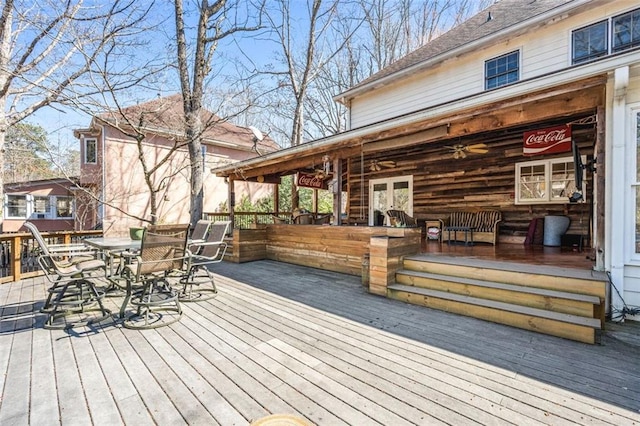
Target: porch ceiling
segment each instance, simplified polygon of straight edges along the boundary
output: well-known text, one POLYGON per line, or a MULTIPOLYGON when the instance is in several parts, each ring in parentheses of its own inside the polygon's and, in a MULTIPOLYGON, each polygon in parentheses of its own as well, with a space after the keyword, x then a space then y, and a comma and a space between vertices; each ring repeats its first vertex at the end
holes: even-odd
POLYGON ((447 104, 435 109, 439 111, 425 120, 425 111, 396 118, 282 150, 259 157, 211 170, 218 176, 238 180, 278 183, 280 177, 319 167, 323 162, 323 157, 327 155, 333 160, 347 159, 364 153, 370 153, 414 145, 439 142, 483 132, 525 125, 554 118, 572 116, 590 111, 604 104, 607 75, 593 77, 502 100, 468 108, 446 110, 447 104), (411 115, 421 116, 411 121, 411 115))

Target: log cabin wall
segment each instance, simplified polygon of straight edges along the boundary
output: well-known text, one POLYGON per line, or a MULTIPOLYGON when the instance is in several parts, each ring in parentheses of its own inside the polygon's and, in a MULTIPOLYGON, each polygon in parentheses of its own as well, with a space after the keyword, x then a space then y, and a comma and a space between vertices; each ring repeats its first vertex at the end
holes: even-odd
MULTIPOLYGON (((585 170, 586 193, 584 203, 527 205, 515 205, 515 163, 555 158, 570 157, 571 152, 538 156, 523 156, 523 132, 569 123, 586 116, 577 117, 566 117, 534 124, 440 141, 351 158, 348 165, 348 215, 350 224, 368 222, 368 180, 405 175, 413 175, 413 216, 420 221, 428 219, 445 218, 455 211, 494 209, 500 210, 503 215, 499 236, 501 242, 522 242, 526 236, 531 219, 550 215, 565 215, 570 217, 571 223, 568 233, 584 235, 590 235, 593 174, 585 170), (485 154, 468 153, 466 158, 454 159, 448 145, 485 143, 489 151, 485 154), (384 161, 395 161, 396 167, 372 172, 369 166, 373 160, 384 161)), ((593 158, 596 135, 596 123, 572 126, 572 137, 579 147, 581 154, 589 159, 593 158)))

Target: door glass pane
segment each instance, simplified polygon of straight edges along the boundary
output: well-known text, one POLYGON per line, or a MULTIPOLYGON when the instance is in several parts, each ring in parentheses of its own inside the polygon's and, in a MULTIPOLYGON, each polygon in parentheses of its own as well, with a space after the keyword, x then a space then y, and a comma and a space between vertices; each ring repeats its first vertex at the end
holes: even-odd
POLYGON ((393 201, 392 208, 396 210, 403 210, 409 214, 409 183, 406 181, 401 181, 393 183, 393 201))
POLYGON ((373 184, 373 195, 372 199, 373 215, 373 220, 372 224, 375 226, 380 226, 384 225, 385 215, 388 208, 387 198, 387 184, 385 183, 373 184))

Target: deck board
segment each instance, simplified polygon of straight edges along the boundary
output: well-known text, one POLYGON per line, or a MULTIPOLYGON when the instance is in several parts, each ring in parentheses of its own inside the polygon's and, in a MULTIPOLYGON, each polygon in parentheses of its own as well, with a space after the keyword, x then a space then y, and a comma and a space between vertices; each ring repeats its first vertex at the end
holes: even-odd
MULTIPOLYGON (((0 285, 0 389, 0 424, 197 424, 242 425, 275 412, 300 415, 319 425, 420 424, 624 424, 640 423, 640 369, 639 326, 624 324, 606 328, 602 345, 589 345, 394 301, 366 293, 358 277, 269 261, 240 264, 223 263, 215 266, 220 294, 212 301, 184 304, 184 319, 168 327, 142 331, 125 329, 115 322, 94 328, 78 328, 71 331, 42 329, 44 316, 37 312, 43 301, 47 284, 40 278, 0 285)), ((107 298, 109 307, 116 313, 119 298, 107 298)))

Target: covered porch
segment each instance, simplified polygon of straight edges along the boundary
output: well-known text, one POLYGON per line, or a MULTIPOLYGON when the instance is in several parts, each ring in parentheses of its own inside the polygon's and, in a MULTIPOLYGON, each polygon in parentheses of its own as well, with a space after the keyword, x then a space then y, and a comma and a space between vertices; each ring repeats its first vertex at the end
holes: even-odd
POLYGON ((227 178, 229 185, 229 212, 233 216, 235 199, 234 182, 240 180, 261 182, 267 185, 278 185, 283 176, 313 177, 333 195, 332 226, 378 226, 391 224, 385 213, 390 210, 400 210, 412 217, 424 234, 430 223, 446 220, 456 214, 499 212, 500 219, 493 238, 479 239, 496 245, 525 243, 532 221, 551 216, 563 216, 569 220, 568 234, 581 240, 581 247, 593 257, 593 268, 602 270, 604 265, 604 166, 605 92, 606 76, 599 76, 568 84, 483 104, 474 98, 460 104, 477 106, 455 110, 441 106, 321 139, 215 170, 216 175, 227 178), (524 136, 539 130, 560 127, 570 129, 568 151, 529 155, 523 147, 524 136), (581 186, 576 172, 583 177, 581 186), (577 153, 580 158, 579 164, 574 161, 577 153), (580 199, 571 196, 580 191, 580 199))

